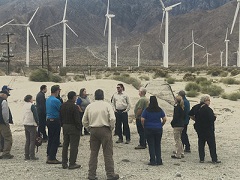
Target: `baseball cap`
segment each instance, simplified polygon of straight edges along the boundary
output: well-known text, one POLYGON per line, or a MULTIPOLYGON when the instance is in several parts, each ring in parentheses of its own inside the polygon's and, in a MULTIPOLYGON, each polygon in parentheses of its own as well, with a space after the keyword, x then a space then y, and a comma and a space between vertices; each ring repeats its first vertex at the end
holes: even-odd
POLYGON ((2 91, 7 90, 7 91, 12 90, 14 89, 12 89, 6 85, 5 84, 2 88, 2 91))
POLYGON ((178 96, 179 95, 183 97, 186 95, 185 91, 182 90, 178 92, 178 96))
POLYGON ((2 90, 4 91, 0 91, 0 93, 6 94, 7 96, 11 96, 10 95, 6 90, 2 90))

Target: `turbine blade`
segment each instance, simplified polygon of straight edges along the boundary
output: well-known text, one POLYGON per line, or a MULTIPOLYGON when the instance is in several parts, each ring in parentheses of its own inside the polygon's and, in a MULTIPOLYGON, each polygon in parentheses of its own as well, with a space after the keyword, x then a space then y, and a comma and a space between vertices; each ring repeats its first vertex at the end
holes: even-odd
POLYGON ((33 19, 37 12, 39 8, 39 6, 35 11, 33 15, 29 21, 28 24, 29 25, 33 19))
POLYGON ((27 26, 27 24, 9 24, 7 25, 18 26, 27 26))
POLYGON ((63 20, 65 20, 66 16, 67 4, 67 0, 66 1, 64 11, 63 20))
POLYGON ((140 50, 141 50, 143 54, 145 54, 141 47, 140 46, 140 50))
POLYGON ((63 21, 59 22, 44 29, 46 30, 55 26, 62 23, 62 22, 63 21))
POLYGON ((106 33, 106 30, 108 22, 108 17, 106 16, 105 26, 104 31, 104 37, 106 33))
POLYGON ((29 27, 29 30, 32 36, 36 43, 37 45, 38 43, 33 33, 29 27))
POLYGON ((162 0, 160 0, 160 2, 162 6, 163 9, 165 9, 165 6, 162 0))
POLYGON ((182 50, 185 50, 193 44, 192 42, 191 44, 190 44, 186 47, 182 50))
POLYGON ((1 28, 7 25, 13 21, 15 20, 13 19, 11 20, 10 21, 6 23, 1 26, 0 27, 1 28))
POLYGON ((109 0, 108 0, 107 9, 107 16, 109 13, 109 0))
POLYGON ((117 36, 115 42, 115 48, 117 45, 117 36))
POLYGON ((178 3, 177 3, 168 7, 169 8, 173 8, 181 4, 181 2, 180 2, 178 3))
POLYGON ((205 48, 203 46, 199 44, 194 42, 194 44, 200 47, 205 48))
POLYGON ((161 41, 160 36, 161 38, 161 33, 164 19, 165 15, 165 11, 163 11, 162 19, 160 27, 160 31, 159 38, 161 41))
POLYGON ((192 42, 194 42, 194 38, 193 31, 192 29, 192 42))
POLYGON ((228 28, 227 28, 225 40, 226 42, 228 35, 228 28))
POLYGON ((239 7, 240 3, 238 1, 237 5, 234 17, 233 22, 231 29, 230 35, 231 34, 232 34, 233 29, 236 21, 237 15, 238 17, 239 7))
POLYGON ((202 57, 205 58, 207 54, 206 54, 202 57))
POLYGON ((73 33, 74 34, 78 37, 77 33, 66 23, 66 25, 73 33))

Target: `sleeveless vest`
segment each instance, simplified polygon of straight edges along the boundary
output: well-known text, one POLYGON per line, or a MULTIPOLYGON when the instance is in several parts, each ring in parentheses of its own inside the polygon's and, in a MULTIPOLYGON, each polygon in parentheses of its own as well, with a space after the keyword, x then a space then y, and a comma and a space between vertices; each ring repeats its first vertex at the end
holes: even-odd
POLYGON ((28 103, 30 102, 26 103, 25 103, 23 107, 23 125, 36 126, 37 126, 37 125, 34 118, 33 113, 31 109, 32 103, 28 103))

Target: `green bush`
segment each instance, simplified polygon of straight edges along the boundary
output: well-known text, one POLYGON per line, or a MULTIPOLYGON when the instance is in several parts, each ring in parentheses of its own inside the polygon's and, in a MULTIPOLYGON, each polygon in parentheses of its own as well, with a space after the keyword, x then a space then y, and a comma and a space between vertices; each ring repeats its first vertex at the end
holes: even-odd
POLYGON ((205 86, 201 87, 201 92, 205 94, 209 94, 211 96, 218 96, 225 91, 219 86, 215 85, 211 85, 209 86, 205 86))
POLYGON ((235 76, 239 74, 240 74, 240 70, 236 69, 235 69, 231 71, 231 76, 235 76))
POLYGON ((192 91, 187 91, 186 96, 189 97, 194 97, 198 96, 199 93, 195 90, 190 90, 192 91))
POLYGON ((83 75, 76 75, 72 78, 76 81, 83 81, 85 78, 85 76, 83 75))
POLYGON ((220 96, 224 99, 228 99, 228 95, 225 93, 224 93, 220 96))
POLYGON ((143 80, 149 81, 150 80, 149 76, 143 75, 139 77, 142 81, 143 80))
POLYGON ((224 71, 220 73, 220 76, 223 77, 227 77, 228 76, 228 72, 224 71))
POLYGON ((106 74, 105 72, 105 77, 110 77, 111 75, 111 73, 107 72, 106 74))
POLYGON ((121 75, 125 77, 130 77, 130 75, 125 73, 121 75))
POLYGON ((195 81, 196 77, 194 74, 190 73, 186 73, 183 78, 184 81, 195 81))
POLYGON ((50 79, 48 75, 48 73, 46 69, 38 69, 36 70, 35 70, 30 74, 29 79, 30 81, 41 82, 48 82, 50 79))
POLYGON ((185 89, 187 91, 195 91, 199 92, 201 88, 200 87, 197 83, 193 82, 188 82, 190 83, 186 84, 185 89))
POLYGON ((199 84, 200 84, 200 82, 208 81, 207 78, 203 77, 197 77, 195 80, 196 83, 199 84))
POLYGON ((167 83, 170 84, 174 84, 176 80, 175 78, 170 77, 166 79, 167 83))
POLYGON ((50 81, 58 83, 62 82, 62 78, 58 75, 52 74, 50 76, 50 81))
POLYGON ((168 74, 167 70, 159 69, 157 70, 156 70, 154 75, 153 78, 163 77, 167 77, 168 75, 168 74))
POLYGON ((102 74, 98 73, 95 75, 96 79, 102 79, 102 74))
POLYGON ((240 99, 240 93, 236 92, 234 93, 228 94, 227 97, 229 100, 236 101, 239 99, 240 99))
POLYGON ((213 76, 220 76, 220 74, 224 71, 220 69, 212 69, 208 71, 207 74, 213 76))
POLYGON ((137 79, 132 77, 118 76, 114 76, 113 79, 116 80, 121 81, 125 83, 130 84, 137 89, 139 89, 141 86, 141 82, 137 79))
POLYGON ((59 73, 60 76, 66 76, 67 72, 67 68, 65 67, 61 67, 59 73))
POLYGON ((233 78, 228 77, 230 78, 224 78, 219 81, 225 84, 240 84, 240 81, 237 80, 233 78))
POLYGON ((5 74, 1 69, 0 72, 0 76, 4 76, 5 74))
POLYGON ((113 75, 117 75, 115 76, 120 75, 120 72, 117 72, 117 71, 113 73, 113 75))

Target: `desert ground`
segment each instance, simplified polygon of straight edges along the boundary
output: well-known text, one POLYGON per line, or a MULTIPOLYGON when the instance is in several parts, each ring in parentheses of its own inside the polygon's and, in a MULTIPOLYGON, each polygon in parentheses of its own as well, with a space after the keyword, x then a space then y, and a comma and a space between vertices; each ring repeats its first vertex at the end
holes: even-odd
MULTIPOLYGON (((138 91, 130 85, 124 83, 127 92, 131 101, 132 107, 129 113, 129 119, 131 131, 131 144, 116 144, 117 137, 113 136, 114 146, 114 151, 115 171, 120 175, 120 179, 127 180, 178 180, 182 179, 187 180, 227 180, 231 179, 235 180, 240 179, 240 167, 239 163, 240 155, 239 151, 240 147, 239 138, 240 140, 239 109, 240 105, 239 101, 232 101, 218 97, 211 97, 211 106, 217 116, 215 133, 217 146, 217 152, 219 159, 223 162, 220 164, 212 164, 209 153, 208 146, 206 145, 206 154, 205 163, 199 163, 197 144, 197 136, 193 126, 193 121, 190 121, 188 132, 191 145, 191 153, 185 154, 185 158, 178 160, 170 158, 171 154, 174 149, 174 142, 172 128, 170 124, 173 111, 173 106, 158 98, 159 105, 163 108, 167 115, 167 122, 164 127, 162 141, 162 152, 163 166, 148 166, 149 158, 148 149, 140 150, 135 150, 134 147, 138 145, 138 136, 133 115, 133 109, 135 104, 138 99, 138 91)), ((24 129, 22 125, 22 109, 23 99, 25 95, 30 94, 35 98, 40 86, 45 83, 49 89, 45 97, 50 96, 50 87, 57 83, 47 82, 30 82, 27 77, 17 76, 0 76, 0 86, 10 84, 12 89, 10 98, 8 98, 9 106, 13 114, 14 125, 11 126, 13 137, 13 142, 12 153, 15 157, 9 160, 0 160, 0 180, 30 179, 43 180, 86 179, 88 171, 88 163, 90 151, 89 146, 89 136, 82 136, 80 142, 77 163, 82 165, 82 169, 72 170, 68 170, 62 169, 61 165, 52 165, 46 164, 46 142, 39 148, 39 152, 35 154, 40 159, 37 161, 24 161, 24 148, 25 138, 24 129)), ((61 94, 64 100, 66 100, 66 95, 71 89, 78 93, 81 88, 85 87, 91 100, 93 101, 93 95, 95 90, 99 88, 104 90, 106 101, 110 101, 111 96, 116 90, 116 85, 119 81, 103 79, 76 82, 58 83, 62 89, 61 94)), ((100 152, 98 166, 97 175, 100 180, 106 179, 103 157, 102 152, 100 152)), ((186 82, 177 82, 171 86, 175 95, 180 90, 184 89, 186 82)), ((239 89, 239 85, 230 85, 232 86, 220 85, 228 92, 233 92, 239 89)), ((189 98, 191 106, 197 104, 201 96, 189 98)), ((57 158, 61 161, 61 148, 58 149, 57 158)), ((151 95, 147 94, 148 98, 151 95)))

